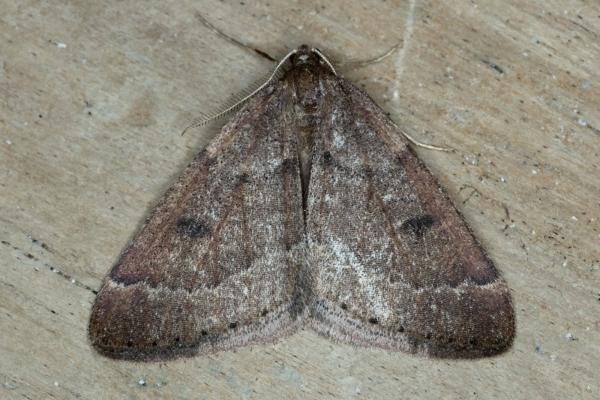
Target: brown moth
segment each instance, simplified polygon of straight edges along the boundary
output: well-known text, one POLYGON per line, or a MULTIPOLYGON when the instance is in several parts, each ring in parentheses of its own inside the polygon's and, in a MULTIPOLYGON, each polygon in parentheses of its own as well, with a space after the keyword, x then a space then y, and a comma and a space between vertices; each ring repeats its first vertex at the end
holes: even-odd
POLYGON ((307 324, 323 335, 340 342, 439 357, 461 358, 494 355, 506 350, 513 340, 515 325, 509 289, 459 213, 427 168, 419 161, 393 123, 368 95, 336 74, 330 62, 317 50, 303 45, 280 62, 281 77, 269 81, 238 111, 216 139, 191 162, 177 182, 168 190, 105 279, 92 309, 89 331, 92 344, 101 354, 114 358, 138 360, 161 360, 214 352, 254 343, 271 342, 307 324))

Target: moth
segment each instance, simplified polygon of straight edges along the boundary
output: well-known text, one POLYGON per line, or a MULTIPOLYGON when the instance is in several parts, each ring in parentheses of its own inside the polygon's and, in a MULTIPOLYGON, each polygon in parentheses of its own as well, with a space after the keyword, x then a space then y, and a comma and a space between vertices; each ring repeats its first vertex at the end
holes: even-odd
POLYGON ((303 45, 286 56, 275 70, 280 72, 245 102, 207 148, 200 152, 159 202, 106 277, 93 305, 88 332, 93 345, 101 354, 115 359, 162 360, 215 352, 256 343, 273 342, 305 325, 338 342, 437 357, 465 358, 499 354, 510 346, 515 332, 514 314, 508 287, 441 186, 413 152, 395 125, 367 94, 336 74, 334 67, 319 50, 303 45))

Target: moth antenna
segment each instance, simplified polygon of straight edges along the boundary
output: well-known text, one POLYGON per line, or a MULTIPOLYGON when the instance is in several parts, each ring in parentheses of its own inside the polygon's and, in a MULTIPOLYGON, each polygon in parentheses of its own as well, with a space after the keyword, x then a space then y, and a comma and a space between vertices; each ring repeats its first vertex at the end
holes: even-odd
MULTIPOLYGON (((407 133, 396 126, 396 127, 400 132, 407 139, 416 146, 432 150, 448 152, 452 152, 455 150, 451 148, 440 147, 420 142, 411 136, 407 133)), ((400 44, 397 44, 390 49, 384 54, 376 58, 368 60, 362 61, 353 61, 342 63, 343 64, 356 64, 359 66, 367 65, 368 64, 378 62, 382 60, 390 55, 400 47, 400 44)), ((328 59, 320 50, 316 48, 312 48, 311 51, 317 54, 330 68, 335 76, 337 73, 331 62, 328 59)))
POLYGON ((456 149, 445 147, 440 147, 420 142, 404 131, 405 130, 400 129, 394 122, 394 124, 400 133, 408 140, 416 146, 432 150, 439 151, 450 152, 454 152, 455 150, 456 149))
POLYGON ((211 121, 219 118, 227 114, 236 109, 272 82, 279 72, 282 65, 287 61, 289 57, 296 53, 296 48, 287 54, 277 65, 267 80, 254 90, 230 106, 225 109, 206 116, 201 116, 192 120, 190 124, 185 128, 181 134, 183 136, 188 130, 202 126, 211 121))
POLYGON ((393 54, 397 50, 401 47, 401 42, 392 47, 387 51, 383 54, 374 58, 366 60, 351 60, 338 62, 338 66, 339 65, 347 66, 348 65, 356 67, 363 67, 367 65, 379 62, 383 60, 393 54))
POLYGON ((214 32, 219 36, 223 38, 233 44, 239 47, 253 52, 263 57, 268 59, 273 62, 278 60, 275 59, 267 53, 250 45, 239 40, 233 37, 228 35, 213 25, 200 13, 196 13, 195 17, 196 16, 202 24, 214 32))
POLYGON ((312 48, 311 51, 317 54, 330 68, 333 73, 333 74, 337 76, 337 73, 331 62, 328 59, 320 50, 316 48, 312 48))

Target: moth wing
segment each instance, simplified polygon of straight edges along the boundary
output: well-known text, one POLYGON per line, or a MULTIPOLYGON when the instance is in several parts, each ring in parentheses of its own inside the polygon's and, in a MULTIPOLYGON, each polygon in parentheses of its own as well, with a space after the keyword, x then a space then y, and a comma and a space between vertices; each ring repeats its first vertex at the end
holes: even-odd
POLYGON ((304 250, 300 186, 295 138, 282 130, 280 91, 271 88, 256 96, 232 120, 210 146, 198 155, 164 196, 106 278, 93 306, 89 328, 90 340, 98 351, 110 357, 140 360, 163 359, 210 352, 274 338, 290 330, 298 323, 302 308, 296 283, 302 257, 296 254, 304 250))
POLYGON ((314 281, 313 325, 317 331, 340 341, 442 357, 476 357, 498 353, 510 346, 514 333, 514 318, 509 291, 505 283, 498 275, 492 263, 434 177, 410 150, 388 118, 367 95, 346 81, 332 78, 328 83, 338 90, 329 110, 332 118, 325 118, 315 145, 308 198, 307 236, 309 249, 308 258, 314 281))

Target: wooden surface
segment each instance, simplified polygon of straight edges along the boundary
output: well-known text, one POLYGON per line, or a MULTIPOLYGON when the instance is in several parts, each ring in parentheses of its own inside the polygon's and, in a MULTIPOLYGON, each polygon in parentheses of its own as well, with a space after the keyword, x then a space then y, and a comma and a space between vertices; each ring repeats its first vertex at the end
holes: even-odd
POLYGON ((597 1, 427 2, 423 1, 221 2, 49 2, 1 0, 0 27, 0 399, 192 398, 197 399, 361 398, 600 399, 600 78, 600 6, 597 1), (255 346, 221 354, 158 364, 116 362, 94 354, 85 335, 90 307, 102 279, 151 206, 197 152, 217 133, 222 120, 180 136, 181 129, 191 117, 213 110, 272 69, 275 64, 251 47, 276 59, 303 42, 318 46, 336 61, 374 58, 398 43, 402 48, 382 61, 362 67, 339 66, 345 76, 363 87, 405 130, 422 141, 455 147, 456 154, 416 149, 450 194, 512 288, 518 321, 516 342, 510 352, 495 358, 465 361, 435 360, 334 344, 306 329, 275 345, 255 346), (206 25, 202 18, 236 41, 229 40, 206 25))

